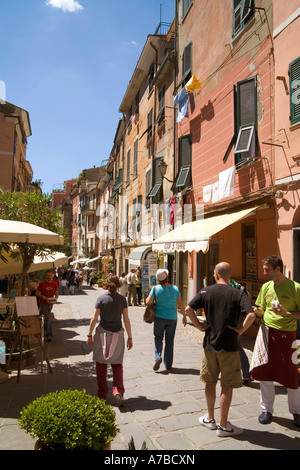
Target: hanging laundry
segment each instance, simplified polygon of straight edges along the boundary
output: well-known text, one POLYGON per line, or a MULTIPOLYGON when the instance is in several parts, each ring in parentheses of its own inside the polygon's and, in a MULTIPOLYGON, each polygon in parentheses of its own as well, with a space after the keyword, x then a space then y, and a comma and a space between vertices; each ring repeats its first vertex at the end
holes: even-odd
POLYGON ((201 84, 195 75, 193 75, 190 80, 186 83, 185 88, 186 91, 192 93, 196 90, 199 89, 201 89, 201 84))
POLYGON ((232 167, 224 171, 219 174, 219 198, 222 199, 226 197, 231 196, 234 194, 235 177, 235 170, 236 172, 235 166, 232 167))
POLYGON ((175 221, 175 215, 176 204, 178 200, 177 196, 173 196, 169 199, 168 203, 170 208, 171 208, 170 213, 170 224, 173 225, 174 225, 175 221))
POLYGON ((218 202, 220 198, 219 195, 219 182, 215 182, 214 184, 213 182, 212 191, 212 203, 218 202))
POLYGON ((211 198, 212 192, 212 185, 210 184, 211 185, 204 186, 203 189, 203 201, 205 202, 209 202, 211 198))
POLYGON ((182 121, 184 117, 188 115, 188 101, 189 93, 184 89, 186 88, 182 88, 182 89, 174 98, 174 102, 175 106, 177 103, 178 107, 178 112, 176 122, 180 122, 182 121))

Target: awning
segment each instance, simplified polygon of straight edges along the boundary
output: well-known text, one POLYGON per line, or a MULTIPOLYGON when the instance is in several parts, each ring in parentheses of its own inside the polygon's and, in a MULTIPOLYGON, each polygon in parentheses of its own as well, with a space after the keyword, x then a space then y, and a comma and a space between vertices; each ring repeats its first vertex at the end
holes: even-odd
POLYGON ((132 250, 130 254, 129 255, 129 259, 130 261, 134 260, 139 261, 144 260, 146 259, 148 254, 152 251, 152 247, 150 246, 141 246, 132 250))
POLYGON ((88 264, 98 260, 100 257, 101 256, 98 256, 91 259, 89 259, 84 263, 87 264, 88 264))
POLYGON ((89 262, 89 258, 82 258, 80 259, 75 260, 71 262, 70 261, 70 265, 74 265, 78 263, 82 263, 82 264, 87 262, 88 260, 89 262))
POLYGON ((152 242, 152 251, 160 251, 164 253, 172 253, 175 251, 194 251, 198 252, 202 250, 205 254, 209 249, 209 242, 211 237, 222 230, 240 220, 248 216, 258 208, 258 206, 228 214, 224 214, 213 217, 186 223, 165 234, 152 242))

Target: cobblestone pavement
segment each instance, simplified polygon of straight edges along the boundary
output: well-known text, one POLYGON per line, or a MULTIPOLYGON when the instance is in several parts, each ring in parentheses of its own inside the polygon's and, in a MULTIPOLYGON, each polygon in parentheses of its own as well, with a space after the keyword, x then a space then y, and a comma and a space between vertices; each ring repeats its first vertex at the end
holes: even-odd
MULTIPOLYGON (((133 349, 125 352, 124 366, 125 404, 121 409, 117 408, 114 398, 110 395, 108 401, 115 409, 120 432, 112 444, 112 450, 126 450, 129 440, 133 436, 137 450, 145 440, 150 451, 175 450, 187 451, 210 450, 300 450, 300 432, 294 425, 288 410, 286 391, 281 385, 276 388, 275 412, 273 422, 267 426, 260 425, 257 418, 260 413, 259 398, 259 382, 254 382, 249 386, 234 390, 229 418, 232 423, 245 429, 243 436, 232 438, 218 438, 215 431, 211 431, 199 425, 198 419, 206 410, 204 384, 199 381, 199 370, 201 362, 202 336, 191 324, 184 328, 179 317, 175 342, 175 354, 172 372, 167 372, 162 365, 158 372, 153 371, 154 356, 153 327, 143 322, 143 307, 130 307, 129 311, 133 334, 133 349)), ((47 352, 54 373, 49 374, 44 362, 44 372, 40 374, 40 364, 37 360, 38 354, 22 366, 20 381, 16 384, 17 366, 10 373, 7 380, 0 384, 0 450, 33 450, 34 440, 20 429, 16 421, 22 408, 41 394, 68 388, 84 389, 93 395, 97 395, 96 374, 91 351, 86 344, 86 337, 96 298, 104 292, 101 288, 84 286, 84 291, 73 296, 62 294, 54 308, 54 319, 53 323, 54 337, 52 343, 46 343, 47 352)), ((251 341, 244 339, 247 354, 251 356, 251 341)), ((108 377, 111 391, 111 372, 109 368, 108 377)), ((218 401, 216 419, 219 418, 218 401)))

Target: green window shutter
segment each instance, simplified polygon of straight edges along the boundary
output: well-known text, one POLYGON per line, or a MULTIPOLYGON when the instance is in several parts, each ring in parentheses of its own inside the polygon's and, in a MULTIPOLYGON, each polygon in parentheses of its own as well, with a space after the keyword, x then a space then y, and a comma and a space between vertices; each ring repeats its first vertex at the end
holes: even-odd
POLYGON ((162 193, 163 179, 159 169, 158 166, 162 159, 160 156, 159 158, 155 158, 153 161, 152 167, 153 171, 153 185, 151 190, 147 197, 150 198, 154 198, 152 201, 156 203, 162 200, 162 193))
POLYGON ((257 118, 257 88, 256 77, 244 80, 237 83, 235 101, 235 126, 236 136, 235 159, 235 164, 237 165, 242 161, 252 157, 256 156, 256 140, 257 118), (242 145, 239 147, 237 146, 237 142, 242 145))
POLYGON ((182 82, 185 83, 189 80, 192 75, 192 43, 190 42, 185 48, 183 52, 182 59, 182 82))
POLYGON ((257 99, 256 82, 256 78, 253 78, 239 82, 238 81, 237 88, 237 99, 238 123, 238 127, 241 127, 253 124, 256 126, 257 124, 257 99))
POLYGON ((300 57, 290 64, 289 70, 290 82, 290 101, 291 117, 290 115, 291 124, 294 124, 300 122, 300 57))
POLYGON ((176 182, 176 187, 189 187, 192 183, 191 169, 192 155, 192 143, 190 134, 179 138, 178 155, 178 176, 176 182))

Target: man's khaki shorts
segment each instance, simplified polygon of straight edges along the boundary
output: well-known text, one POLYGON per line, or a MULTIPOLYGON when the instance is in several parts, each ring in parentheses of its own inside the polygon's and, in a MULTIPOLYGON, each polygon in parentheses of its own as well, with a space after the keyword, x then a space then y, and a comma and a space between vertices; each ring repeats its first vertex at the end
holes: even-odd
POLYGON ((202 367, 200 375, 200 380, 206 383, 212 383, 216 384, 221 372, 221 386, 224 388, 237 388, 242 387, 242 379, 241 368, 240 353, 239 351, 229 352, 223 352, 217 353, 204 349, 203 348, 202 367))

